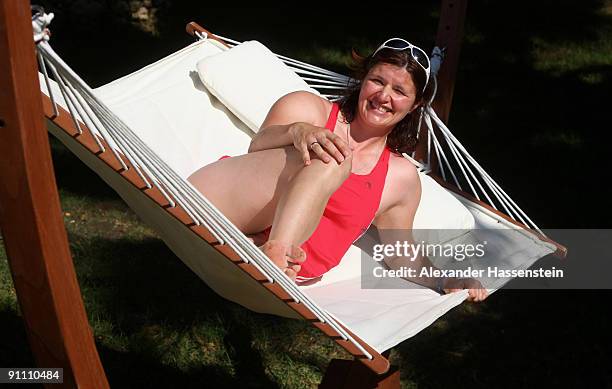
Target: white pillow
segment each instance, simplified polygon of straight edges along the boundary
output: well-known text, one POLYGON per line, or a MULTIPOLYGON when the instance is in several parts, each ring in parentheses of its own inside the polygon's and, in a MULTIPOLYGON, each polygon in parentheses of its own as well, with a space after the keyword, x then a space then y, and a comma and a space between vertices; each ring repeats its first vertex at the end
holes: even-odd
POLYGON ((319 93, 313 89, 271 52, 268 48, 256 41, 248 41, 216 55, 204 58, 197 63, 197 70, 201 80, 208 90, 253 131, 258 131, 272 105, 281 97, 291 92, 298 91, 308 91, 318 95, 319 93))
POLYGON ((425 174, 419 173, 422 189, 420 202, 416 212, 415 218, 413 223, 414 235, 415 240, 420 241, 444 243, 465 234, 470 230, 475 228, 475 219, 469 210, 452 194, 440 185, 432 178, 425 174))

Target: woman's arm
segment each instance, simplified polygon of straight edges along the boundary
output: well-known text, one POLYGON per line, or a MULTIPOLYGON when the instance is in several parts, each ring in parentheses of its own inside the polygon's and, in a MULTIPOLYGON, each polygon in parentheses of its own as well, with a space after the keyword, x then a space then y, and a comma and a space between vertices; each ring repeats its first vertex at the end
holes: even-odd
POLYGON ((310 165, 311 155, 327 163, 335 159, 340 165, 351 153, 349 146, 344 140, 324 127, 328 114, 331 109, 331 103, 314 94, 303 92, 294 92, 284 96, 273 105, 262 125, 260 130, 252 140, 248 150, 248 153, 292 145, 300 152, 305 165, 310 165), (310 147, 317 142, 317 147, 310 147))
POLYGON ((272 106, 260 128, 259 132, 254 136, 250 144, 248 152, 253 152, 268 149, 284 147, 293 144, 296 128, 304 124, 323 127, 325 123, 321 124, 325 119, 326 113, 325 101, 318 96, 308 92, 301 91, 290 93, 282 97, 272 106))
MULTIPOLYGON (((407 242, 414 245, 412 234, 413 221, 420 201, 421 191, 420 179, 414 166, 407 161, 396 161, 393 177, 387 177, 393 180, 389 185, 393 201, 390 207, 379 214, 372 223, 378 228, 381 244, 395 246, 397 242, 407 242)), ((441 278, 437 277, 407 277, 406 279, 439 292, 449 293, 464 289, 469 289, 469 301, 480 301, 487 297, 487 292, 477 280, 471 279, 441 278)), ((392 269, 399 269, 403 267, 415 270, 416 274, 423 268, 437 269, 426 256, 418 255, 414 258, 399 256, 385 257, 385 264, 392 269)))

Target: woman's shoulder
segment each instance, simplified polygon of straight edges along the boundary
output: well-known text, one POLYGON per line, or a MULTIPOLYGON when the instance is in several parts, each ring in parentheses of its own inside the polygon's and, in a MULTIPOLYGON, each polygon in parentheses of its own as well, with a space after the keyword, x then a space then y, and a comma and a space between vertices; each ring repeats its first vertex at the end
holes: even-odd
POLYGON ((298 109, 310 108, 319 112, 323 112, 331 110, 332 103, 328 100, 318 95, 308 91, 295 91, 287 94, 278 99, 274 105, 288 107, 298 109))
POLYGON ((420 193, 420 181, 417 170, 414 164, 402 156, 392 152, 391 151, 389 159, 389 166, 387 176, 387 180, 393 193, 400 197, 402 197, 413 194, 420 193))
POLYGON ((331 109, 332 103, 318 95, 307 91, 295 91, 287 94, 278 99, 274 104, 270 110, 270 114, 282 116, 289 116, 296 119, 295 121, 301 121, 308 122, 315 125, 324 125, 331 109))
POLYGON ((407 159, 400 155, 391 152, 390 154, 387 174, 379 211, 376 218, 381 217, 394 215, 392 219, 397 215, 393 214, 399 212, 405 216, 407 210, 415 211, 419 204, 421 193, 421 188, 420 181, 416 167, 407 159))
POLYGON ((414 164, 406 158, 401 155, 397 154, 393 152, 390 152, 389 163, 389 168, 388 173, 394 181, 398 181, 404 184, 409 184, 419 180, 418 176, 418 172, 414 164))
POLYGON ((331 104, 328 100, 312 92, 303 90, 298 91, 290 92, 281 97, 278 101, 284 101, 299 102, 311 104, 318 104, 322 105, 331 104))

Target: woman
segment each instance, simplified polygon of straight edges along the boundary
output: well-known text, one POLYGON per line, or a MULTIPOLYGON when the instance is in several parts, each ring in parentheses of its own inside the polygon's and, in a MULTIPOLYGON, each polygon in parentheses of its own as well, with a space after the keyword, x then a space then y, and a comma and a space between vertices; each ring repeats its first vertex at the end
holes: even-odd
MULTIPOLYGON (((429 60, 422 50, 402 39, 394 38, 385 42, 368 58, 355 56, 358 83, 338 105, 309 92, 294 92, 280 98, 272 107, 245 155, 222 159, 196 171, 188 180, 197 188, 244 233, 253 236, 265 254, 291 278, 299 282, 316 280, 337 264, 353 242, 373 223, 381 232, 388 230, 410 230, 420 198, 421 188, 416 168, 400 154, 412 151, 415 145, 418 126, 418 110, 428 94, 429 60)), ((486 298, 486 292, 477 280, 469 279, 431 279, 414 280, 442 293, 469 288, 469 299, 476 302, 486 298)), ((409 264, 394 259, 387 262, 390 267, 409 266, 432 266, 425 257, 409 264)))

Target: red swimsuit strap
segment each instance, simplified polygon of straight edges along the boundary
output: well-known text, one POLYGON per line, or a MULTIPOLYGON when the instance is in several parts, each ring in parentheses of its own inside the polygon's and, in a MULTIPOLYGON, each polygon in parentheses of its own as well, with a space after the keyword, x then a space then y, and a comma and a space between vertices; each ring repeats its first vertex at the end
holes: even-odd
MULTIPOLYGON (((378 160, 373 170, 367 175, 359 175, 356 177, 364 177, 373 175, 375 171, 379 170, 382 166, 386 166, 388 160, 390 156, 390 150, 386 145, 378 160)), ((336 124, 340 108, 338 104, 334 102, 327 121, 325 128, 333 132, 336 124)))
POLYGON ((331 111, 326 124, 324 127, 333 132, 336 124, 339 111, 339 106, 337 103, 333 103, 331 111))

